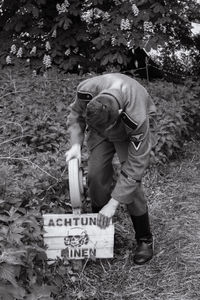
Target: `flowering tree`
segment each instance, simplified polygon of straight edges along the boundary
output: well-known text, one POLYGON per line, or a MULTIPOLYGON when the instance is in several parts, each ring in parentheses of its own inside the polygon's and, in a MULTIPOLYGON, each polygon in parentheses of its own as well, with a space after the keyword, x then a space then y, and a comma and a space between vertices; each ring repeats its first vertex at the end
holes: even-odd
POLYGON ((198 5, 196 0, 187 0, 183 1, 175 0, 77 0, 60 0, 56 1, 50 0, 4 0, 1 5, 0 28, 0 38, 5 41, 1 47, 0 59, 2 63, 12 64, 15 58, 26 58, 27 64, 38 64, 39 67, 47 68, 51 67, 52 63, 67 71, 92 70, 110 68, 114 67, 120 69, 126 67, 130 59, 129 53, 138 47, 146 49, 147 51, 160 45, 172 45, 177 48, 183 45, 187 48, 194 45, 191 33, 191 22, 192 16, 197 16, 198 5))

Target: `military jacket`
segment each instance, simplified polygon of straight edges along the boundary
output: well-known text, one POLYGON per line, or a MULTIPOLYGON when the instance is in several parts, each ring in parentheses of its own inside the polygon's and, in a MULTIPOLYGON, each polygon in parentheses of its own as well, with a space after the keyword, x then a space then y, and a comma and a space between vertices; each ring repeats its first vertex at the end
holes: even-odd
POLYGON ((106 139, 112 142, 128 142, 128 154, 126 160, 122 166, 121 172, 111 196, 119 202, 128 204, 133 201, 131 195, 137 187, 142 178, 143 174, 149 163, 150 152, 152 147, 152 141, 149 123, 150 116, 154 116, 156 111, 154 103, 144 87, 131 77, 118 73, 113 73, 96 76, 82 81, 78 86, 75 100, 69 107, 70 111, 67 122, 71 145, 77 143, 82 144, 86 132, 88 148, 91 150, 106 139), (119 107, 122 111, 115 126, 102 135, 98 133, 92 128, 87 128, 85 121, 85 114, 87 103, 100 93, 112 95, 118 103, 119 107))

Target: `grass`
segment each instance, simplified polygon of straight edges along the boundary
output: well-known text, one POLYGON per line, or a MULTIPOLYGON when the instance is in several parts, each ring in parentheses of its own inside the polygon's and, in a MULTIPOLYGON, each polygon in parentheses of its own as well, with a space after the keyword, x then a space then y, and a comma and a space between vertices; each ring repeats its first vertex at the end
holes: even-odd
POLYGON ((200 184, 199 180, 200 176, 199 152, 200 142, 195 141, 185 145, 185 150, 184 158, 173 162, 165 171, 164 176, 149 177, 149 173, 145 179, 145 189, 149 199, 149 207, 153 232, 155 240, 155 253, 154 258, 150 262, 143 266, 135 266, 132 260, 134 245, 134 237, 131 222, 124 208, 120 208, 116 222, 116 235, 115 254, 114 259, 97 262, 88 262, 87 266, 79 279, 80 287, 84 294, 86 299, 133 299, 141 300, 146 299, 181 300, 200 299, 200 257, 199 210, 200 206, 199 197, 200 184), (95 293, 95 297, 93 298, 92 293, 95 293))
MULTIPOLYGON (((51 296, 41 298, 47 300, 53 299, 60 300, 74 299, 103 300, 110 299, 121 300, 196 300, 200 299, 200 236, 199 229, 200 223, 199 216, 200 204, 199 200, 200 182, 200 141, 185 142, 181 158, 171 162, 161 170, 153 168, 148 171, 144 179, 145 192, 148 197, 152 228, 155 240, 155 254, 153 259, 144 266, 136 266, 132 261, 135 245, 133 229, 125 207, 120 207, 115 218, 115 238, 114 259, 84 261, 82 266, 76 273, 72 268, 71 263, 64 261, 58 261, 54 264, 47 267, 45 271, 35 279, 40 266, 35 262, 33 277, 26 280, 20 277, 18 283, 27 290, 28 296, 20 299, 29 299, 40 300, 40 296, 32 296, 35 280, 40 287, 46 284, 56 287, 56 292, 51 296)), ((49 73, 47 78, 40 76, 34 78, 27 72, 6 71, 1 74, 0 105, 1 112, 0 123, 1 138, 0 143, 0 161, 1 165, 0 176, 1 205, 5 205, 6 210, 14 208, 24 207, 28 210, 35 210, 39 213, 49 212, 60 213, 66 213, 70 210, 66 168, 64 160, 64 153, 67 147, 66 124, 67 104, 73 99, 76 85, 81 79, 74 76, 62 76, 49 73)), ((84 157, 86 164, 87 156, 85 152, 84 157)))

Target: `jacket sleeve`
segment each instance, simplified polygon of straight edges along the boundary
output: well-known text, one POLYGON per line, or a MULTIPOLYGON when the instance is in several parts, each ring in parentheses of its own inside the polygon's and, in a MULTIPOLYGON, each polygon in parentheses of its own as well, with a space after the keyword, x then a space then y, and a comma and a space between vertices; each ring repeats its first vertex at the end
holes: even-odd
MULTIPOLYGON (((125 125, 129 138, 128 153, 126 161, 123 163, 121 171, 114 189, 111 196, 115 199, 121 203, 126 204, 133 202, 133 193, 140 183, 145 170, 148 166, 149 162, 151 147, 151 142, 149 128, 149 120, 147 116, 142 124, 136 127, 136 129, 130 128, 130 123, 129 126, 125 125)), ((135 126, 137 124, 133 123, 135 126)))
POLYGON ((69 106, 69 114, 67 120, 67 124, 70 141, 70 144, 71 146, 76 143, 81 144, 83 143, 84 137, 84 133, 86 125, 85 120, 85 110, 88 102, 87 101, 83 101, 77 97, 76 97, 75 101, 69 106))

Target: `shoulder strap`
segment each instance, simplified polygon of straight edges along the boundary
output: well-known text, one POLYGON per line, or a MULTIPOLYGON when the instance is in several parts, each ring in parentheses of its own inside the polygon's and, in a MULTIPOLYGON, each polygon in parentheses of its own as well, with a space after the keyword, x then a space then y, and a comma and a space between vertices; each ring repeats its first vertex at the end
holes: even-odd
POLYGON ((134 130, 136 130, 138 126, 138 124, 129 117, 127 113, 123 111, 121 114, 121 117, 124 123, 130 128, 134 130))
POLYGON ((82 91, 78 91, 77 94, 78 99, 85 101, 90 101, 93 97, 93 95, 89 92, 82 91))

